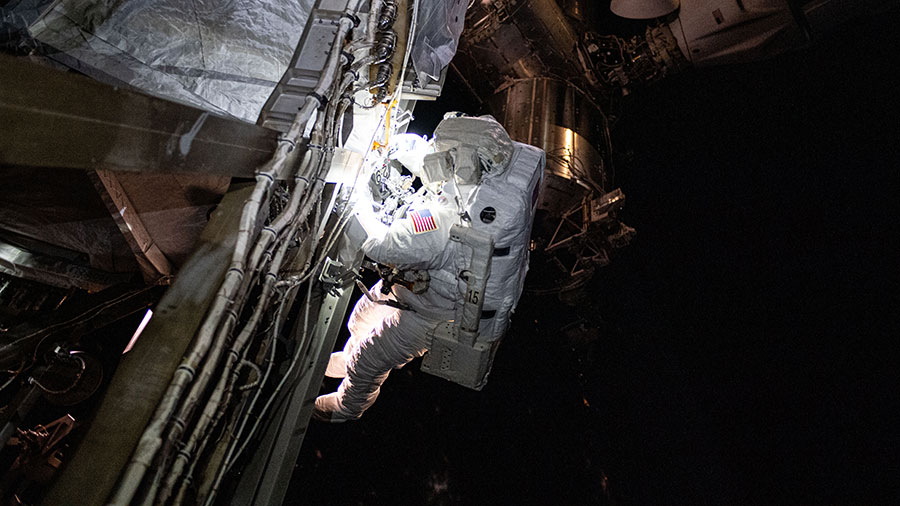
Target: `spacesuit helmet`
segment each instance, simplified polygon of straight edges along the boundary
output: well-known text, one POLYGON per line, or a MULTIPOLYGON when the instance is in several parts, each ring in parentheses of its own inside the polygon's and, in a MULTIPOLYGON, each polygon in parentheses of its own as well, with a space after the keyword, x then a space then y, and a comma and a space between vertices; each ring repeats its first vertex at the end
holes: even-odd
POLYGON ((433 142, 435 153, 426 156, 423 161, 423 173, 429 181, 446 180, 455 177, 456 182, 463 185, 474 185, 479 183, 483 177, 490 177, 501 174, 509 164, 514 150, 513 142, 503 127, 491 116, 468 117, 457 113, 448 113, 434 131, 433 142))

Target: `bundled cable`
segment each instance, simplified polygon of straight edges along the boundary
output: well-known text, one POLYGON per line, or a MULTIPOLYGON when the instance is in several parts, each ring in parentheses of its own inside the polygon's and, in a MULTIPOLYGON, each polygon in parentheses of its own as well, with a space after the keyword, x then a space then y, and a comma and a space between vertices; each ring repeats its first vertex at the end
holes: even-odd
MULTIPOLYGON (((157 471, 145 488, 143 504, 164 503, 174 490, 175 482, 185 469, 187 457, 176 457, 172 471, 175 476, 162 483, 162 476, 168 476, 169 455, 159 450, 181 444, 181 437, 189 425, 193 427, 182 450, 198 444, 197 428, 212 420, 208 410, 202 409, 198 420, 194 420, 199 403, 204 398, 224 398, 226 390, 207 392, 211 380, 221 364, 229 344, 237 344, 255 329, 264 300, 271 297, 275 282, 263 281, 262 294, 252 315, 235 341, 231 339, 247 298, 265 263, 277 274, 288 241, 318 201, 324 182, 321 174, 330 165, 331 154, 318 147, 328 143, 324 132, 335 132, 333 127, 324 125, 326 116, 334 119, 335 113, 318 115, 309 144, 311 148, 294 174, 295 183, 290 201, 278 216, 266 227, 260 227, 273 192, 274 182, 287 176, 298 163, 298 150, 294 150, 314 113, 323 106, 322 100, 334 91, 340 67, 350 59, 343 53, 344 41, 353 26, 360 0, 350 0, 335 35, 332 47, 316 88, 308 96, 284 138, 292 142, 280 142, 271 160, 258 170, 254 190, 244 206, 229 268, 213 302, 187 354, 175 373, 140 441, 112 497, 112 504, 136 504, 135 497, 149 469, 156 463, 157 471)), ((234 368, 235 361, 229 358, 224 362, 228 368, 234 368)))

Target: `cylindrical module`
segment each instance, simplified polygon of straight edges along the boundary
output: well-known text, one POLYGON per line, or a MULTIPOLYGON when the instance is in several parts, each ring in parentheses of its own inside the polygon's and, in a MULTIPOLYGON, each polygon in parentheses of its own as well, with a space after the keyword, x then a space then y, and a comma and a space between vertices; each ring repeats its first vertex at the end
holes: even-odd
POLYGON ((541 148, 546 152, 547 158, 544 181, 538 208, 554 215, 560 214, 589 193, 606 191, 607 182, 605 159, 609 156, 609 143, 606 117, 595 103, 570 84, 550 78, 520 79, 497 92, 489 101, 490 109, 500 123, 504 125, 512 139, 541 148))

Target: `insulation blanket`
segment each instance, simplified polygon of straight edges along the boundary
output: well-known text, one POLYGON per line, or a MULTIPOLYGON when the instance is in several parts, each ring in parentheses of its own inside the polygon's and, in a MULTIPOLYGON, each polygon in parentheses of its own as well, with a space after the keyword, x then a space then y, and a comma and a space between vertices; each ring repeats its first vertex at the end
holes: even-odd
POLYGON ((101 0, 92 2, 61 0, 46 10, 29 26, 32 37, 62 53, 50 56, 102 81, 124 83, 151 94, 253 122, 288 65, 304 28, 314 0, 205 1, 201 0, 101 0))
MULTIPOLYGON (((45 45, 51 48, 47 56, 103 82, 128 85, 154 95, 253 122, 287 68, 316 0, 234 0, 216 1, 194 0, 13 0, 0 7, 0 46, 23 52, 45 45)), ((462 0, 421 0, 418 7, 417 26, 410 60, 417 74, 437 80, 456 52, 469 2, 462 0)))
POLYGON ((84 254, 69 258, 75 262, 108 272, 125 272, 137 270, 137 264, 132 253, 86 174, 80 171, 12 167, 0 166, 0 177, 4 183, 0 188, 0 235, 8 241, 7 232, 30 239, 46 242, 69 251, 84 254))
MULTIPOLYGON (((6 183, 0 187, 0 238, 7 232, 86 255, 85 261, 72 260, 106 272, 129 272, 138 270, 133 254, 98 194, 99 189, 83 171, 0 166, 0 177, 6 183)), ((208 220, 209 213, 227 189, 230 179, 217 176, 148 175, 120 173, 117 179, 149 234, 170 262, 179 267, 186 261, 208 220)))
POLYGON ((437 81, 443 68, 447 66, 456 52, 460 36, 463 30, 466 10, 469 2, 465 0, 424 0, 420 2, 416 31, 411 56, 414 68, 418 75, 425 75, 437 81))

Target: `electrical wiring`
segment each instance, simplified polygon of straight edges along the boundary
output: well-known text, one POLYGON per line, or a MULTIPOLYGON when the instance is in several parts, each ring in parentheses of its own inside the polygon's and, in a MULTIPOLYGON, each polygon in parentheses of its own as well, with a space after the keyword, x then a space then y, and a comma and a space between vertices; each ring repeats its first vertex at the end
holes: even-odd
MULTIPOLYGON (((326 148, 325 156, 316 162, 315 177, 316 182, 311 192, 305 192, 306 187, 298 184, 295 188, 288 208, 293 211, 289 214, 281 214, 273 224, 273 230, 281 230, 289 220, 293 223, 288 234, 283 240, 271 260, 269 270, 265 276, 262 291, 253 313, 232 346, 224 371, 220 373, 220 378, 184 448, 180 451, 160 497, 164 501, 173 490, 176 483, 184 470, 191 453, 205 433, 210 423, 221 418, 217 413, 220 403, 228 404, 234 382, 224 380, 230 376, 229 372, 234 366, 238 356, 234 351, 243 348, 253 333, 271 294, 287 248, 300 223, 304 222, 312 206, 317 202, 323 181, 319 176, 330 164, 331 154, 326 148), (313 196, 301 201, 300 194, 313 196), (300 210, 295 209, 304 202, 300 210), (284 217, 291 215, 290 220, 284 217)), ((330 115, 318 115, 317 124, 317 131, 322 129, 330 115)), ((215 363, 209 366, 210 376, 215 368, 215 363)), ((201 385, 197 389, 198 395, 206 385, 201 385)), ((257 251, 262 251, 261 243, 257 243, 257 251)), ((224 352, 224 338, 221 347, 220 352, 224 352)), ((332 129, 326 128, 326 137, 332 129)), ((272 241, 278 234, 271 234, 272 241)))
POLYGON ((6 382, 5 381, 1 387, 0 385, 0 392, 1 392, 10 385, 18 378, 18 374, 13 374, 6 382))
POLYGON ((258 365, 251 361, 245 360, 247 359, 242 359, 237 368, 238 371, 243 368, 248 368, 255 372, 256 378, 252 381, 237 388, 240 391, 244 391, 249 390, 255 387, 260 384, 260 380, 262 376, 262 373, 258 365))
MULTIPOLYGON (((224 368, 220 373, 219 379, 185 445, 178 453, 175 462, 167 476, 165 485, 160 491, 157 502, 161 504, 167 500, 188 464, 194 451, 201 447, 196 453, 200 453, 206 442, 200 443, 220 418, 220 406, 227 406, 231 396, 231 391, 239 375, 240 365, 244 363, 253 364, 240 356, 252 336, 262 313, 267 306, 277 272, 297 225, 293 225, 291 232, 279 246, 271 262, 271 266, 265 277, 266 285, 261 293, 253 314, 231 347, 224 368), (229 373, 233 368, 233 374, 229 373)), ((261 375, 256 378, 258 383, 261 375)))
MULTIPOLYGON (((225 315, 225 319, 217 331, 208 350, 206 359, 201 365, 199 373, 190 386, 188 394, 182 401, 179 408, 171 416, 167 431, 159 444, 163 451, 161 459, 164 464, 169 460, 169 455, 185 429, 199 400, 204 393, 224 352, 228 338, 237 322, 239 313, 241 312, 252 277, 248 276, 243 278, 234 295, 234 301, 225 315)), ((256 242, 247 262, 248 270, 255 271, 269 244, 289 221, 285 216, 294 216, 300 203, 301 191, 306 187, 298 184, 289 203, 275 221, 263 230, 270 233, 261 235, 260 239, 256 242)), ((156 495, 161 477, 158 473, 158 478, 154 478, 148 497, 156 495)), ((172 481, 172 473, 168 474, 167 483, 172 481)), ((170 489, 167 485, 163 490, 167 494, 170 489)), ((309 169, 301 167, 301 171, 309 169)))
POLYGON ((368 16, 366 39, 369 43, 372 43, 377 29, 377 22, 382 5, 384 0, 371 0, 368 16))
MULTIPOLYGON (((281 257, 283 257, 284 247, 282 247, 279 252, 273 260, 272 265, 266 277, 266 285, 263 290, 263 294, 259 303, 258 303, 256 312, 251 318, 251 322, 247 324, 242 332, 242 336, 248 336, 253 329, 260 313, 259 310, 266 306, 266 298, 271 292, 276 275, 281 263, 281 257)), ((324 116, 325 139, 327 139, 325 146, 326 157, 322 166, 325 167, 329 166, 333 151, 334 137, 334 120, 336 113, 335 108, 329 105, 326 109, 326 113, 324 116)), ((318 196, 324 183, 323 178, 317 178, 316 185, 309 194, 318 196)), ((301 214, 305 219, 305 214, 313 203, 318 202, 318 199, 308 199, 301 214)), ((192 450, 197 438, 193 436, 186 447, 192 450)), ((314 251, 319 235, 317 232, 312 239, 313 243, 312 248, 314 251)), ((211 419, 208 415, 208 411, 214 411, 215 407, 208 404, 206 412, 207 414, 207 419, 211 419)), ((225 394, 230 396, 230 392, 233 387, 233 381, 229 383, 228 392, 225 394)), ((202 433, 205 426, 199 430, 195 430, 195 434, 202 433)), ((265 382, 265 378, 257 381, 262 386, 265 382)), ((342 87, 335 91, 335 96, 344 88, 342 87)), ((256 425, 254 425, 254 429, 251 430, 250 437, 254 434, 256 425)), ((183 462, 186 458, 182 458, 182 463, 179 467, 183 467, 183 462)), ((283 307, 284 297, 279 307, 283 307)), ((238 434, 242 433, 244 429, 239 429, 238 434)), ((180 474, 181 468, 175 470, 180 474)), ((286 245, 289 241, 285 241, 282 245, 286 245)), ((243 337, 239 337, 239 341, 243 341, 243 337)), ((231 378, 236 380, 236 374, 231 378)), ((222 404, 227 406, 227 400, 222 404)), ((226 472, 230 466, 226 465, 226 472)), ((314 222, 321 221, 315 218, 314 222)), ((215 392, 221 391, 218 387, 215 392)), ((280 315, 281 308, 277 314, 280 315)), ((275 327, 278 328, 280 326, 276 324, 275 327)), ((277 319, 281 316, 276 316, 276 321, 277 319)), ((231 355, 231 357, 236 357, 236 355, 231 355)), ((238 453, 239 456, 243 450, 238 453)), ((171 490, 170 486, 167 491, 171 490)), ((267 403, 268 407, 271 403, 267 403)), ((252 412, 248 409, 248 413, 252 412)), ((174 478, 169 481, 174 481, 174 478)))
MULTIPOLYGON (((212 504, 224 478, 243 456, 290 381, 305 377, 307 370, 297 371, 312 348, 315 323, 310 321, 314 275, 322 271, 329 254, 351 221, 353 208, 347 204, 335 218, 329 211, 336 204, 341 186, 336 187, 326 209, 321 208, 325 179, 340 140, 343 116, 353 101, 347 93, 359 80, 358 70, 389 59, 396 47, 396 33, 379 30, 344 44, 361 0, 351 0, 340 23, 317 86, 307 98, 272 157, 257 173, 257 182, 242 211, 236 241, 228 271, 180 367, 176 371, 111 499, 114 504, 181 504, 185 502, 195 473, 205 464, 200 459, 217 434, 227 435, 216 443, 222 459, 206 470, 210 479, 201 486, 199 502, 212 504), (306 282, 306 296, 301 307, 303 318, 302 331, 293 339, 294 349, 285 373, 276 373, 276 338, 281 332, 286 309, 292 307, 296 291, 306 282), (285 263, 301 266, 298 275, 283 277, 285 263), (247 359, 248 351, 266 348, 267 358, 247 359), (301 136, 309 138, 305 152, 295 149, 301 136), (372 54, 356 60, 351 55, 368 48, 372 54), (241 386, 240 379, 250 368, 252 380, 241 386), (303 244, 296 259, 289 251, 296 244, 303 244), (292 179, 289 193, 281 182, 292 179), (266 211, 274 215, 263 222, 266 211), (271 203, 275 197, 281 199, 277 206, 271 203)), ((395 126, 391 124, 391 113, 397 106, 410 54, 407 50, 399 80, 383 114, 379 115, 370 145, 380 132, 386 145, 395 126)), ((349 194, 356 190, 365 167, 358 165, 349 194)), ((414 0, 409 42, 415 33, 418 2, 414 0)), ((393 14, 377 11, 383 29, 393 14)), ((391 7, 394 2, 371 2, 391 7)))
MULTIPOLYGON (((258 389, 239 428, 234 434, 233 444, 229 445, 228 454, 213 487, 216 490, 219 482, 241 456, 255 435, 272 404, 277 400, 289 377, 293 375, 293 371, 296 366, 306 354, 311 344, 309 337, 309 314, 312 283, 307 283, 307 296, 304 305, 304 326, 300 338, 295 341, 297 348, 288 370, 282 377, 279 383, 256 418, 255 422, 248 432, 244 434, 245 427, 263 389, 258 389), (243 443, 239 447, 235 444, 242 439, 243 443)), ((325 256, 342 232, 348 222, 350 207, 344 209, 339 222, 339 226, 332 230, 320 255, 315 262, 307 262, 299 279, 294 280, 286 291, 286 293, 298 287, 303 283, 308 281, 310 277, 324 262, 325 256)), ((290 297, 284 296, 276 312, 274 328, 277 330, 280 326, 279 322, 285 302, 290 297)), ((334 122, 326 121, 327 128, 333 127, 334 122)), ((319 234, 315 234, 313 241, 318 241, 319 234)), ((332 143, 334 139, 333 135, 327 135, 332 143)), ((263 379, 259 384, 263 386, 267 380, 263 379)), ((283 286, 284 280, 276 284, 283 286)), ((335 112, 330 110, 329 115, 335 112)), ((312 251, 316 249, 314 244, 312 251)))
MULTIPOLYGON (((235 459, 232 458, 236 447, 235 443, 242 432, 253 409, 260 396, 262 390, 260 387, 256 392, 249 405, 246 410, 247 416, 242 419, 241 424, 237 431, 232 434, 232 442, 229 446, 224 460, 217 471, 213 482, 204 502, 204 506, 211 506, 216 498, 217 492, 222 480, 232 466, 235 459)), ((266 370, 260 383, 262 386, 266 383, 271 373, 275 360, 275 349, 274 334, 269 347, 270 356, 267 362, 266 370)), ((286 293, 280 304, 276 313, 274 326, 276 330, 280 327, 280 316, 284 306, 284 300, 290 297, 286 293)), ((306 304, 308 309, 309 298, 307 298, 306 304)))
POLYGON ((86 368, 86 363, 82 358, 76 355, 72 355, 69 357, 79 362, 79 370, 76 374, 74 381, 67 387, 63 389, 51 389, 43 385, 37 378, 31 377, 28 378, 28 382, 36 386, 45 393, 55 395, 65 394, 75 388, 80 380, 86 368))
POLYGON ((23 342, 31 339, 39 335, 43 334, 35 349, 32 364, 26 367, 21 368, 19 372, 29 368, 37 359, 36 355, 41 344, 58 329, 86 320, 95 316, 105 310, 136 295, 140 295, 143 291, 128 292, 118 296, 98 306, 93 307, 66 320, 40 329, 18 338, 10 343, 6 343, 0 350, 0 354, 11 352, 13 348, 23 342))
MULTIPOLYGON (((289 298, 286 294, 279 303, 278 309, 275 316, 273 326, 273 340, 270 346, 270 351, 273 355, 269 358, 266 372, 259 381, 260 389, 259 387, 245 412, 246 415, 240 423, 240 427, 235 434, 231 443, 237 441, 242 433, 249 417, 252 413, 254 407, 258 401, 262 388, 267 382, 271 372, 274 361, 274 353, 275 349, 274 336, 281 327, 280 322, 281 313, 284 307, 285 301, 289 298)), ((221 480, 230 468, 229 464, 223 463, 217 473, 207 501, 213 500, 221 480)), ((278 263, 278 267, 271 267, 266 280, 272 288, 274 285, 275 274, 280 266, 280 259, 283 255, 283 249, 272 262, 278 263)), ((230 387, 226 393, 230 397, 234 383, 238 377, 235 372, 230 383, 230 387)), ((232 455, 234 451, 235 446, 232 444, 229 446, 227 455, 232 455)), ((216 414, 216 419, 221 418, 222 412, 216 414)), ((183 492, 179 491, 178 497, 183 497, 183 492)), ((283 243, 283 247, 287 245, 289 239, 283 243)), ((191 469, 196 465, 192 462, 191 469)), ((329 164, 331 157, 327 157, 329 164)), ((222 405, 227 405, 227 400, 222 405)), ((202 452, 202 447, 197 453, 202 452)), ((229 457, 226 455, 226 463, 229 457)), ((182 489, 186 486, 183 484, 182 489)))
MULTIPOLYGON (((406 48, 402 65, 394 91, 387 103, 394 104, 397 100, 402 92, 402 88, 405 81, 406 70, 409 65, 410 52, 409 49, 412 45, 417 27, 419 4, 419 0, 413 0, 412 5, 411 22, 407 37, 406 48)), ((379 68, 379 76, 365 84, 362 88, 382 87, 383 89, 393 72, 393 67, 390 65, 390 71, 386 71, 386 67, 387 63, 383 63, 379 68), (380 79, 385 81, 379 84, 380 79)), ((373 99, 371 104, 359 104, 359 106, 365 109, 369 109, 373 108, 383 101, 385 97, 373 95, 373 99)))
MULTIPOLYGON (((294 367, 301 355, 295 355, 287 372, 283 375, 281 380, 274 392, 270 397, 247 436, 243 444, 238 451, 232 458, 230 462, 227 460, 223 468, 227 471, 236 459, 238 459, 257 430, 260 422, 271 405, 278 396, 286 380, 292 373, 294 367)), ((298 352, 306 347, 310 341, 308 338, 308 315, 311 296, 312 283, 307 283, 308 291, 306 299, 304 303, 304 324, 303 331, 300 337, 297 341, 297 348, 298 352)), ((277 320, 281 313, 285 299, 282 299, 276 319, 276 323, 275 327, 276 331, 280 326, 277 324, 277 320)), ((319 235, 316 233, 313 239, 314 243, 312 250, 314 251, 319 235)), ((327 152, 326 157, 330 163, 331 156, 334 150, 327 152)), ((329 137, 333 143, 333 136, 329 136, 329 137)), ((310 270, 315 273, 315 268, 310 270)))
MULTIPOLYGON (((225 396, 221 404, 221 408, 216 412, 215 417, 209 424, 210 430, 204 434, 184 476, 173 504, 177 505, 183 503, 186 494, 192 482, 194 471, 199 461, 199 456, 202 455, 207 445, 211 438, 211 429, 217 427, 225 413, 225 408, 229 405, 234 385, 239 377, 239 370, 234 370, 228 381, 228 386, 226 387, 225 396)), ((274 355, 275 347, 270 345, 270 350, 272 355, 267 362, 268 366, 264 375, 257 369, 257 384, 261 385, 266 382, 274 360, 274 355)), ((245 356, 247 351, 245 347, 241 355, 241 363, 246 362, 256 367, 254 363, 246 360, 245 356)), ((259 334, 267 335, 276 322, 273 318, 272 323, 259 334)), ((283 302, 279 302, 279 307, 283 307, 283 302)))
MULTIPOLYGON (((277 220, 271 234, 257 232, 258 217, 263 204, 269 200, 274 181, 293 165, 296 155, 293 148, 322 99, 332 86, 341 59, 347 59, 342 53, 343 42, 351 28, 353 16, 360 5, 360 0, 350 0, 335 35, 333 44, 318 84, 296 116, 285 138, 294 141, 279 144, 272 159, 260 169, 252 195, 244 205, 231 263, 224 280, 188 354, 177 370, 140 441, 112 497, 114 504, 131 504, 138 488, 164 442, 163 434, 167 425, 172 421, 175 429, 167 433, 166 440, 173 442, 179 439, 180 433, 193 411, 195 402, 200 398, 224 348, 223 344, 237 320, 243 298, 250 284, 250 276, 244 275, 255 270, 269 245, 260 245, 260 236, 263 242, 271 242, 293 217, 293 212, 299 206, 302 214, 312 207, 311 199, 307 198, 305 203, 300 202, 299 195, 306 193, 305 187, 295 188, 296 204, 290 202, 291 213, 281 213, 285 220, 277 220), (194 382, 197 368, 201 368, 199 381, 194 382), (191 386, 186 398, 184 393, 191 386)), ((317 179, 311 194, 322 185, 317 179)), ((317 162, 315 169, 321 169, 317 162)))
POLYGON ((255 422, 239 449, 223 467, 227 472, 238 458, 241 456, 258 429, 262 420, 275 400, 277 399, 281 390, 287 381, 293 374, 294 370, 307 348, 311 341, 308 337, 309 335, 309 316, 310 302, 312 294, 312 284, 308 282, 306 301, 304 305, 304 320, 301 338, 297 343, 297 348, 288 369, 284 374, 273 392, 257 417, 255 422))

